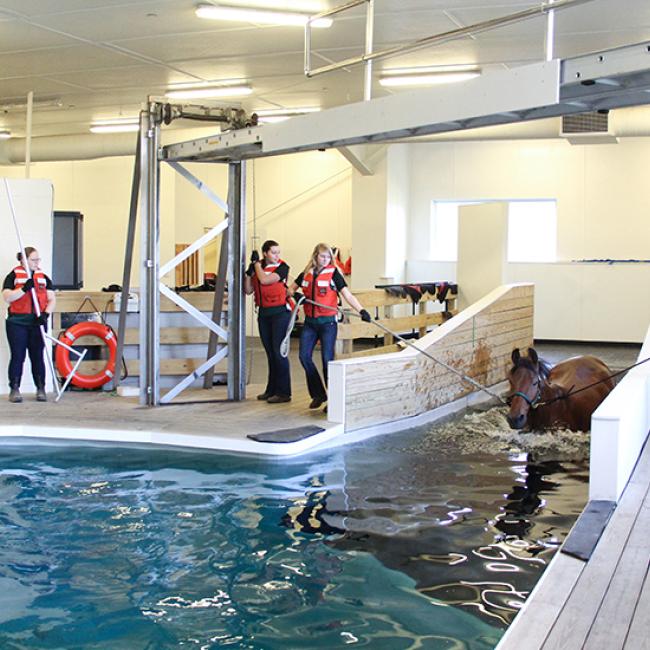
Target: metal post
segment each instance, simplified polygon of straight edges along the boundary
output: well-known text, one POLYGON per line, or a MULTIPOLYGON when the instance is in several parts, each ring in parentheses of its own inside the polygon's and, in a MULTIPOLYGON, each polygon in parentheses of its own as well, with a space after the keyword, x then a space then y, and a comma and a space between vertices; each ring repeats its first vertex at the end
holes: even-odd
POLYGON ((245 400, 245 319, 243 291, 245 229, 245 162, 229 163, 229 182, 228 205, 229 216, 228 239, 228 337, 228 399, 238 401, 245 400))
MULTIPOLYGON (((368 0, 366 10, 366 23, 365 46, 365 55, 370 55, 373 50, 374 24, 374 0, 368 0)), ((364 62, 364 101, 370 100, 372 96, 372 71, 373 63, 371 57, 364 62)))
MULTIPOLYGON (((545 61, 552 61, 554 54, 554 42, 555 20, 555 11, 552 9, 548 11, 547 17, 546 40, 546 46, 545 61)), ((548 0, 549 5, 553 4, 555 0, 548 0)))
MULTIPOLYGON (((226 282, 226 277, 228 270, 228 241, 229 239, 228 232, 223 232, 222 236, 220 252, 212 313, 212 320, 221 325, 226 282)), ((208 346, 207 359, 209 359, 217 352, 218 342, 218 335, 214 332, 210 331, 208 346)), ((205 372, 203 388, 207 389, 212 388, 214 377, 214 366, 205 372)))
POLYGON ((141 170, 141 187, 140 191, 142 223, 141 238, 140 307, 140 405, 155 406, 160 403, 159 376, 159 317, 160 297, 158 285, 159 269, 159 165, 158 154, 160 131, 156 103, 149 103, 148 110, 141 113, 140 126, 141 170))
POLYGON ((121 300, 117 330, 116 372, 113 381, 113 387, 117 388, 120 382, 121 369, 125 336, 128 299, 130 288, 131 270, 133 255, 137 218, 138 196, 141 174, 140 163, 141 141, 141 136, 139 133, 137 142, 133 172, 131 194, 129 218, 125 248, 121 300))

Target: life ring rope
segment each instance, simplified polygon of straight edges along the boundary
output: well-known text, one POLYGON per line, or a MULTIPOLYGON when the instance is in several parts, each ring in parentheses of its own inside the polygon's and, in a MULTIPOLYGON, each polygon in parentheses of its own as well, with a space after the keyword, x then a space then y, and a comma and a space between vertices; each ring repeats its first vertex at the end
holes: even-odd
MULTIPOLYGON (((90 375, 76 372, 70 382, 78 387, 90 389, 98 388, 111 380, 115 373, 117 346, 115 333, 111 327, 102 323, 91 321, 85 321, 73 325, 60 335, 60 339, 65 338, 71 343, 83 336, 95 336, 103 340, 109 350, 109 357, 105 367, 97 373, 90 375)), ((57 346, 55 357, 57 370, 65 379, 73 372, 73 365, 70 359, 70 352, 62 346, 57 346)))

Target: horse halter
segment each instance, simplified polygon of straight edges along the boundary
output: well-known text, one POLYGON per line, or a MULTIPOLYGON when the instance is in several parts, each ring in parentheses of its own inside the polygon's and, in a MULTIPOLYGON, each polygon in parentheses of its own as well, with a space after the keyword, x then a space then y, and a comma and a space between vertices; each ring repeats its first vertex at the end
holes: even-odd
POLYGON ((525 400, 530 408, 534 410, 538 407, 542 396, 542 379, 538 376, 537 392, 535 396, 532 400, 529 396, 524 393, 520 391, 516 391, 511 394, 508 400, 511 404, 513 397, 518 396, 525 400))

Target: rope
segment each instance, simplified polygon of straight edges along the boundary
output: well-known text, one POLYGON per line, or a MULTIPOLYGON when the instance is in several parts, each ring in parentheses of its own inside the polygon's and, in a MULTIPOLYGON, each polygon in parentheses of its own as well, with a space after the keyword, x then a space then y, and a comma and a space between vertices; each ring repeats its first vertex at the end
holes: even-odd
POLYGON ((288 356, 290 348, 290 337, 293 330, 300 306, 306 299, 303 295, 296 303, 292 311, 291 317, 289 322, 285 336, 282 341, 280 347, 280 353, 283 358, 286 358, 288 356))
POLYGON ((607 381, 649 361, 650 361, 650 357, 647 358, 606 377, 605 378, 574 391, 572 387, 567 394, 537 403, 533 408, 539 408, 563 399, 567 399, 570 397, 607 381))
MULTIPOLYGON (((446 369, 474 387, 488 394, 492 397, 498 400, 501 404, 505 405, 506 401, 499 395, 460 371, 434 357, 387 327, 380 322, 372 320, 370 322, 384 331, 446 369)), ((303 296, 294 309, 285 337, 282 342, 281 347, 281 353, 285 358, 288 353, 288 340, 294 324, 299 305, 304 301, 320 307, 330 309, 334 309, 330 306, 321 304, 303 296), (283 353, 283 347, 286 343, 286 354, 283 353)), ((352 315, 361 318, 360 314, 353 311, 335 307, 341 314, 348 316, 352 315)))

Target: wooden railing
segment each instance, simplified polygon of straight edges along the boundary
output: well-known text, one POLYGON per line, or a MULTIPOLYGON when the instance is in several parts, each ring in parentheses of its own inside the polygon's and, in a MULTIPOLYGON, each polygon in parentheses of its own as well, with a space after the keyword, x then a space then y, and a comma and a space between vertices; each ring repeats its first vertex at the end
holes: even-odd
MULTIPOLYGON (((451 314, 456 314, 456 296, 449 293, 445 302, 445 312, 427 313, 427 306, 438 300, 426 293, 418 305, 413 305, 410 299, 392 296, 382 289, 352 292, 373 317, 379 316, 379 323, 400 334, 409 334, 416 330, 423 337, 430 328, 444 322, 451 314), (409 305, 416 313, 406 316, 393 316, 396 306, 409 305)), ((354 319, 354 322, 339 322, 337 345, 337 358, 383 354, 401 349, 389 334, 384 335, 377 326, 354 319), (354 349, 354 340, 378 337, 379 345, 373 348, 354 349)), ((56 336, 61 332, 61 313, 75 313, 81 308, 81 313, 91 313, 97 309, 100 313, 115 314, 114 292, 61 291, 57 293, 57 302, 53 322, 53 331, 56 336)), ((206 352, 209 334, 207 329, 197 324, 196 326, 160 327, 160 345, 205 345, 206 352)), ((160 375, 187 375, 205 362, 205 356, 193 358, 164 358, 160 360, 160 375)), ((184 292, 181 296, 202 312, 211 314, 214 297, 214 292, 184 292)), ((124 345, 134 346, 139 344, 139 327, 129 326, 125 331, 124 345)), ((82 373, 95 373, 104 365, 104 361, 84 361, 80 367, 82 373)), ((182 311, 176 304, 161 295, 160 304, 161 313, 178 312, 182 311)), ((130 376, 139 376, 139 362, 137 358, 126 359, 127 370, 130 376)), ((93 337, 84 337, 77 340, 80 345, 98 344, 98 340, 93 337)), ((216 366, 215 371, 220 374, 226 371, 227 359, 216 366)), ((116 319, 114 315, 110 320, 114 324, 116 319)))
MULTIPOLYGON (((444 312, 428 312, 427 307, 434 303, 440 304, 435 296, 424 294, 417 305, 412 302, 410 298, 402 298, 394 296, 381 289, 352 292, 355 296, 376 321, 399 335, 410 334, 417 331, 420 338, 433 326, 439 325, 456 313, 456 294, 448 293, 444 302, 444 312), (394 316, 395 306, 408 305, 416 313, 406 316, 394 316)), ((376 325, 355 319, 351 322, 347 319, 338 325, 337 348, 337 358, 346 358, 381 354, 398 351, 402 347, 396 343, 390 334, 384 333, 376 325), (354 340, 373 338, 380 334, 384 343, 376 348, 354 350, 354 340)))

